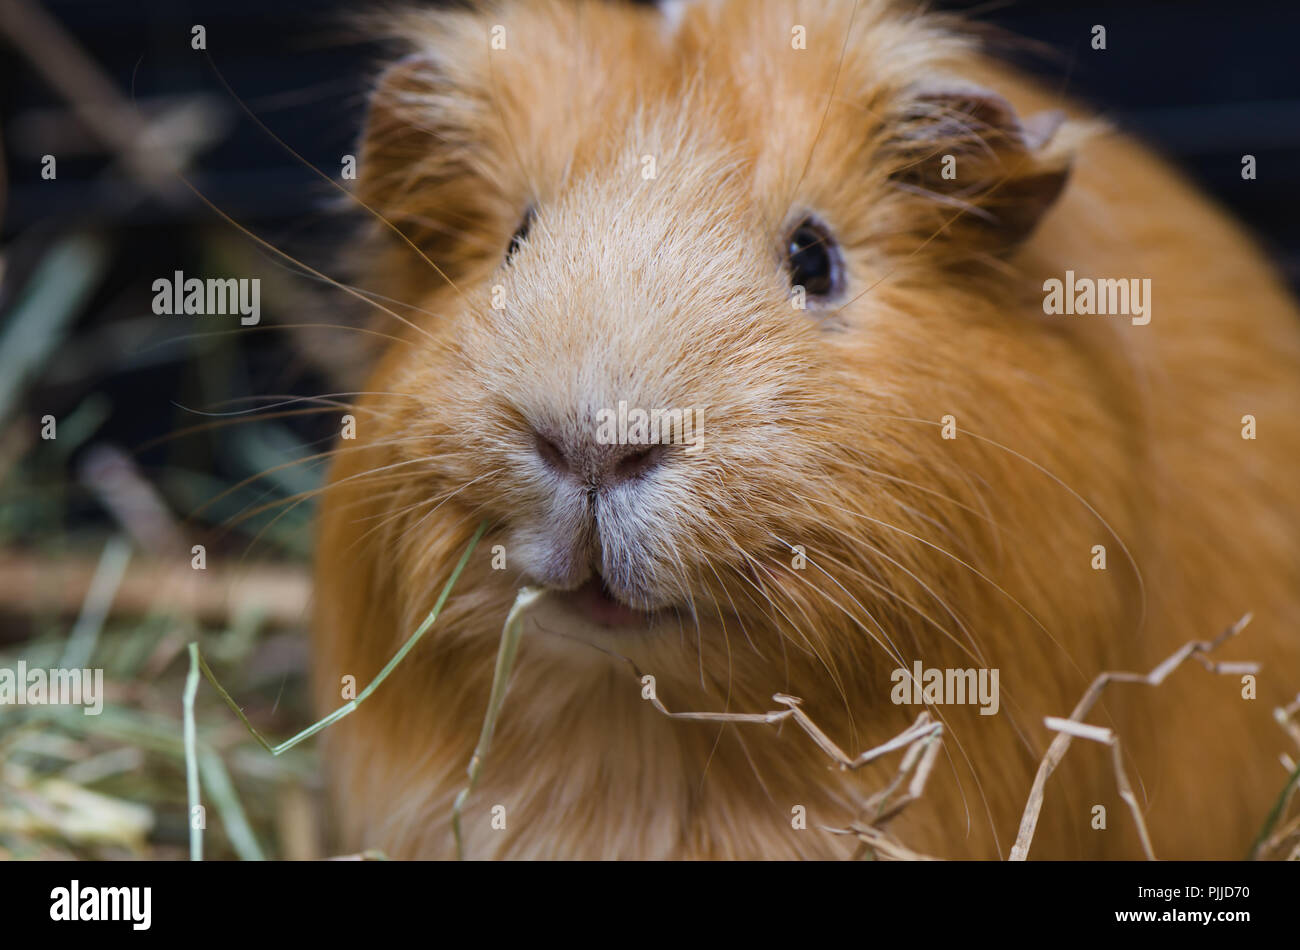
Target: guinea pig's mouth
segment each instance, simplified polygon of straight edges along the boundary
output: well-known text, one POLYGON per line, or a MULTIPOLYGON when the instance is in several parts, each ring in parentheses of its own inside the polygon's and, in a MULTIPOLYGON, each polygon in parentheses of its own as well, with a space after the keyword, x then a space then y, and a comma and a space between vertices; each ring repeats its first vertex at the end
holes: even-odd
POLYGON ((623 602, 610 590, 602 576, 595 574, 577 589, 567 591, 550 588, 549 596, 552 601, 571 612, 601 627, 616 629, 647 628, 663 616, 674 613, 674 608, 668 607, 651 610, 637 609, 623 602))

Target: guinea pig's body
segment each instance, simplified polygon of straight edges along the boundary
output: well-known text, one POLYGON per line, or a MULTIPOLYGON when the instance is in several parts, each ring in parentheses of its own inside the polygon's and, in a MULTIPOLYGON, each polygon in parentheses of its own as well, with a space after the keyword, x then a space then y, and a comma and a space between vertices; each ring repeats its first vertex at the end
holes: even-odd
MULTIPOLYGON (((380 315, 390 342, 357 406, 357 441, 342 443, 320 511, 315 666, 321 710, 338 707, 342 677, 368 683, 424 618, 481 519, 491 525, 433 630, 364 704, 325 735, 344 844, 409 858, 452 856, 451 812, 483 722, 502 623, 521 583, 550 591, 529 615, 490 755, 463 817, 468 857, 644 858, 848 856, 858 841, 824 831, 862 819, 863 801, 894 778, 898 753, 846 772, 796 726, 669 720, 642 696, 645 673, 669 710, 750 713, 779 709, 772 695, 786 692, 849 755, 882 743, 908 727, 923 707, 893 702, 898 668, 998 670, 1000 705, 932 704, 945 744, 924 791, 888 828, 908 849, 942 857, 1007 857, 1055 716, 1066 716, 1101 671, 1148 671, 1187 641, 1210 639, 1249 611, 1254 621, 1212 658, 1261 663, 1256 685, 1187 662, 1159 685, 1112 683, 1087 720, 1115 730, 1158 857, 1244 857, 1285 781, 1273 708, 1300 690, 1300 429, 1300 324, 1295 306, 1249 239, 1153 156, 1072 113, 1062 126, 1059 99, 989 62, 942 22, 875 3, 701 2, 666 11, 559 0, 408 17, 400 28, 417 53, 386 73, 373 103, 357 196, 406 236, 389 242, 360 286, 413 305, 380 315), (597 418, 620 404, 700 409, 699 448, 611 446, 592 436, 597 418), (1045 313, 1045 281, 1135 278, 1148 294, 1122 314, 1045 313), (792 234, 815 233, 827 256, 789 255, 792 234), (804 310, 790 275, 809 272, 804 310)), ((1137 857, 1143 852, 1105 745, 1077 739, 1047 786, 1032 857, 1137 857)))

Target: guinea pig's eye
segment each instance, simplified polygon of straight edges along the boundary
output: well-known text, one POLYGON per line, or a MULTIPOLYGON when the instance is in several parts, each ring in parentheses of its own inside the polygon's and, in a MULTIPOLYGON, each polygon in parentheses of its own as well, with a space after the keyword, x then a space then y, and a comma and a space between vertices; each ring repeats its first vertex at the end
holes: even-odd
POLYGON ((514 255, 521 243, 526 240, 534 217, 534 210, 530 207, 525 213, 522 221, 514 233, 509 244, 505 258, 507 263, 514 255))
POLYGON ((841 289, 843 268, 838 247, 826 226, 811 216, 802 220, 790 233, 786 241, 785 252, 791 285, 803 287, 808 297, 824 299, 834 296, 841 289))

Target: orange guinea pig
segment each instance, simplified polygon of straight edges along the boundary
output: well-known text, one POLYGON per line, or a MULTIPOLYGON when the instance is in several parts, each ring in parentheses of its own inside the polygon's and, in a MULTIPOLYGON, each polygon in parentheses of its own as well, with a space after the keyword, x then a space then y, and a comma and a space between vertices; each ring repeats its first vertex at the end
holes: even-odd
MULTIPOLYGON (((1254 621, 1205 659, 1261 664, 1254 680, 1186 661, 1158 684, 1111 683, 1086 720, 1119 736, 1122 762, 1158 858, 1245 857, 1288 778, 1277 762, 1288 741, 1271 714, 1300 688, 1300 323, 1295 305, 1250 238, 1159 159, 986 55, 957 20, 874 1, 717 0, 661 6, 528 0, 467 10, 402 13, 386 24, 412 51, 382 75, 371 102, 355 194, 375 217, 359 285, 388 299, 375 327, 388 337, 355 408, 356 440, 341 443, 319 514, 314 686, 322 712, 339 706, 342 678, 368 683, 426 616, 480 522, 490 525, 435 626, 364 705, 324 736, 341 846, 418 859, 454 856, 451 814, 484 720, 503 621, 521 585, 546 591, 525 617, 518 656, 481 781, 462 811, 468 858, 832 858, 854 854, 865 803, 896 777, 901 751, 846 770, 799 724, 671 719, 643 696, 645 674, 668 711, 754 713, 780 710, 784 693, 849 756, 885 743, 927 711, 944 731, 926 786, 881 832, 903 849, 940 857, 1009 857, 1052 729, 1103 671, 1149 672, 1186 642, 1211 639, 1249 612, 1254 621)), ((1046 783, 1030 857, 1141 857, 1139 827, 1121 796, 1111 747, 1079 737, 1046 783)))

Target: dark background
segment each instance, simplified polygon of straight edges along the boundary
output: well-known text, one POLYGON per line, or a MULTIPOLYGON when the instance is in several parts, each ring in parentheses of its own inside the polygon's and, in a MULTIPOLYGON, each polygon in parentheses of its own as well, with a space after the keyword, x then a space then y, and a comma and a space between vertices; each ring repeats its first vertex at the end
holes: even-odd
MULTIPOLYGON (((1064 0, 969 3, 937 2, 939 8, 968 11, 976 19, 1052 46, 1055 57, 1016 59, 1096 106, 1121 125, 1179 161, 1274 244, 1292 276, 1300 276, 1300 233, 1294 224, 1300 181, 1300 5, 1290 0, 1068 2, 1064 0), (1243 186, 1239 174, 1239 155, 1248 152, 1259 156, 1260 180, 1243 186), (1092 51, 1088 46, 1093 23, 1107 26, 1108 50, 1092 51)), ((222 0, 217 2, 53 0, 44 4, 126 92, 133 86, 140 100, 204 91, 228 107, 233 125, 221 142, 203 154, 197 182, 212 199, 233 214, 285 221, 312 209, 321 198, 318 181, 240 115, 187 39, 191 23, 205 24, 213 58, 238 92, 275 131, 316 164, 331 170, 355 139, 368 78, 381 51, 358 42, 336 15, 356 8, 336 0, 222 0)), ((162 215, 155 206, 123 214, 124 198, 93 182, 103 162, 78 161, 57 191, 40 187, 34 144, 11 141, 24 115, 61 104, 23 58, 6 49, 0 64, 0 105, 12 192, 3 231, 7 237, 48 218, 102 216, 116 224, 173 226, 196 213, 193 205, 162 215)))

